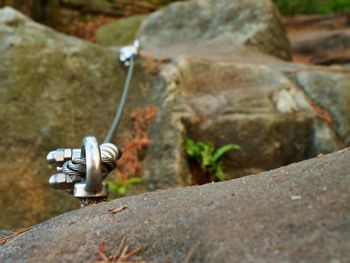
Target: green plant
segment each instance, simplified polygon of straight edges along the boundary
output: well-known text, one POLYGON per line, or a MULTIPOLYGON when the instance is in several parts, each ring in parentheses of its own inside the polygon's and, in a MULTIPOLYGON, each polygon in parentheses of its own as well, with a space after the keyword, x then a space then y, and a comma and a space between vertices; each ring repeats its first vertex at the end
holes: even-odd
POLYGON ((346 12, 350 11, 350 0, 307 0, 309 1, 301 0, 272 0, 278 7, 281 13, 286 15, 307 14, 328 14, 336 12, 346 12))
POLYGON ((126 194, 128 189, 130 186, 138 184, 142 182, 142 179, 138 177, 127 178, 125 179, 120 176, 117 175, 113 181, 108 181, 109 191, 117 197, 122 197, 126 194))
POLYGON ((195 141, 191 139, 187 138, 183 145, 184 148, 189 158, 193 160, 199 164, 202 171, 205 175, 209 176, 210 181, 223 181, 227 179, 225 174, 223 171, 223 165, 221 159, 223 155, 227 152, 231 150, 240 150, 240 146, 236 144, 228 144, 220 147, 216 149, 212 143, 207 142, 195 141))

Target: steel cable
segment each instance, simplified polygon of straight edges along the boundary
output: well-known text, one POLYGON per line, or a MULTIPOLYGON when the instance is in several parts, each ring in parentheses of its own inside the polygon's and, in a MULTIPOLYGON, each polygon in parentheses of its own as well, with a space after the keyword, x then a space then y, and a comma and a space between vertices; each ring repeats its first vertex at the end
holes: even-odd
MULTIPOLYGON (((131 56, 129 60, 128 73, 124 85, 123 90, 118 107, 110 128, 104 140, 104 145, 110 145, 109 141, 110 142, 119 126, 129 91, 131 81, 133 73, 135 62, 135 56, 131 56)), ((103 149, 101 149, 101 160, 102 178, 105 179, 110 171, 114 170, 116 166, 115 162, 117 158, 116 158, 120 153, 117 148, 110 147, 107 146, 103 149)), ((75 182, 75 180, 79 181, 81 177, 84 177, 86 172, 86 162, 85 158, 75 158, 77 159, 67 161, 62 167, 62 172, 71 177, 75 182)))
POLYGON ((135 61, 135 56, 131 56, 129 62, 130 62, 128 71, 123 90, 117 110, 111 126, 104 140, 104 143, 107 143, 111 141, 120 123, 121 119, 125 106, 126 101, 128 94, 131 80, 133 72, 135 61))

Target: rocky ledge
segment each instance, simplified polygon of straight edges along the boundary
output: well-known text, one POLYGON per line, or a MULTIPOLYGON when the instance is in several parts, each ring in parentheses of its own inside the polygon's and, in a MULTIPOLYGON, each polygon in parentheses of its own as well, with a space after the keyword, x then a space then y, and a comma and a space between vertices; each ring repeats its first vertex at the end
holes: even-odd
POLYGON ((126 238, 129 248, 142 248, 133 257, 138 257, 147 262, 345 262, 350 256, 349 248, 350 244, 350 151, 346 149, 338 152, 287 166, 271 171, 221 183, 159 191, 121 199, 70 212, 34 226, 28 231, 21 234, 0 248, 0 262, 90 262, 98 259, 97 252, 101 255, 115 255, 123 238, 126 238))

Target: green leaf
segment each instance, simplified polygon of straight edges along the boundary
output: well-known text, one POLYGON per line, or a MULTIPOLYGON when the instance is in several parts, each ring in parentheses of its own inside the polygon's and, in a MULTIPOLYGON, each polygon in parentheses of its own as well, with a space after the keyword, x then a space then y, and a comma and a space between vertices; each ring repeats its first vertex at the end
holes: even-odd
POLYGON ((127 190, 126 186, 121 186, 117 189, 117 193, 122 196, 124 196, 126 194, 127 190))
POLYGON ((212 155, 214 150, 214 146, 212 144, 206 143, 207 144, 203 144, 203 150, 201 152, 201 161, 202 167, 205 171, 206 169, 206 167, 211 166, 212 162, 212 155))
POLYGON ((128 186, 129 185, 133 185, 138 184, 142 182, 142 178, 136 177, 131 177, 133 178, 129 178, 127 181, 128 186))
POLYGON ((108 184, 108 188, 111 192, 116 193, 117 192, 117 188, 118 188, 116 184, 112 182, 109 182, 108 184))
POLYGON ((127 192, 129 186, 137 184, 142 182, 142 178, 135 177, 127 179, 123 179, 119 177, 116 177, 114 181, 110 182, 108 182, 109 190, 112 194, 113 193, 118 196, 124 196, 127 192))
POLYGON ((187 155, 192 156, 190 157, 194 157, 199 151, 199 146, 191 139, 187 138, 183 144, 183 146, 186 151, 187 155))
POLYGON ((216 168, 215 175, 218 181, 225 181, 227 178, 224 172, 223 173, 222 162, 219 162, 216 168))
POLYGON ((216 150, 212 143, 208 142, 195 141, 189 138, 188 137, 182 145, 186 152, 189 157, 199 163, 203 172, 208 174, 208 173, 212 175, 212 180, 217 181, 222 181, 227 179, 223 171, 222 166, 220 159, 227 151, 235 149, 236 150, 240 150, 240 147, 236 144, 231 144, 225 145, 217 149, 216 150))
POLYGON ((228 144, 223 146, 222 146, 216 150, 213 156, 212 157, 212 162, 214 163, 218 161, 223 155, 224 154, 229 151, 235 149, 235 150, 239 150, 241 149, 239 145, 235 144, 228 144))

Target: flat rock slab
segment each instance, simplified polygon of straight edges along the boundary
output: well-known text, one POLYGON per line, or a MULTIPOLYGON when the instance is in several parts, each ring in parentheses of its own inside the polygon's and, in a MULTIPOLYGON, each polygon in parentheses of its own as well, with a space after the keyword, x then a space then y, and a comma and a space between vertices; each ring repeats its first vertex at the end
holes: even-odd
POLYGON ((161 191, 124 198, 67 213, 35 226, 16 240, 9 242, 0 248, 0 262, 90 262, 96 259, 98 244, 103 240, 106 244, 106 255, 116 253, 117 248, 123 238, 127 239, 130 248, 144 246, 138 255, 148 262, 346 262, 350 257, 350 152, 349 149, 294 164, 271 171, 221 183, 161 191), (127 208, 114 215, 107 210, 127 205, 127 208))
POLYGON ((278 11, 271 1, 265 0, 234 1, 228 0, 214 1, 212 0, 193 0, 173 3, 164 8, 153 13, 143 21, 137 36, 141 43, 143 51, 154 48, 169 47, 174 50, 172 54, 180 55, 184 52, 188 53, 187 48, 192 46, 191 50, 198 48, 202 49, 204 43, 216 47, 209 53, 214 53, 222 48, 226 49, 233 45, 241 44, 282 59, 291 60, 290 47, 289 42, 278 11))

